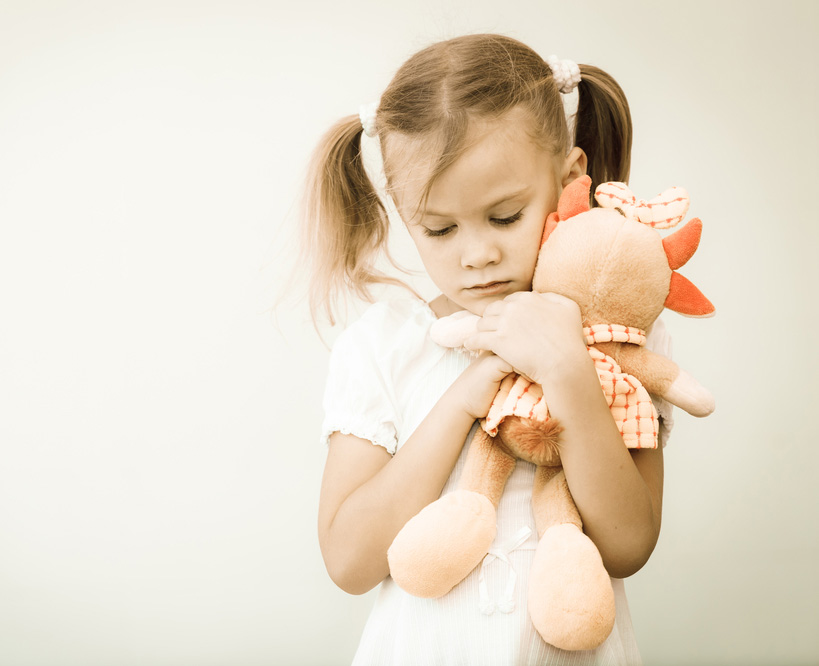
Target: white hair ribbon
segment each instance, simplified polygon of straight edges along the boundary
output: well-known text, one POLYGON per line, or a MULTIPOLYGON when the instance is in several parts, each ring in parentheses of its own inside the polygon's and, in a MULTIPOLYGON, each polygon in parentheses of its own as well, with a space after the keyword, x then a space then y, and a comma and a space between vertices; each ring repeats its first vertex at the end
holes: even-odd
POLYGON ((581 79, 581 73, 578 65, 571 60, 559 58, 555 55, 551 55, 544 60, 552 71, 553 77, 561 95, 570 140, 569 151, 575 142, 576 118, 579 101, 577 86, 581 79))
POLYGON ((379 103, 378 101, 361 105, 359 109, 359 116, 364 133, 369 137, 373 137, 377 134, 376 123, 376 116, 379 103))

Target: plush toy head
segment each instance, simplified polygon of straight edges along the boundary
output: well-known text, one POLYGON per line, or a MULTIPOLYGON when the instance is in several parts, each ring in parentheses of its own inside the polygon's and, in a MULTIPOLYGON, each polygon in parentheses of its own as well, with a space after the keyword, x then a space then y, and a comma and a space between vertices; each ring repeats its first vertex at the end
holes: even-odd
POLYGON ((595 197, 601 207, 590 210, 588 204, 591 179, 585 175, 569 185, 561 197, 557 213, 552 214, 546 224, 543 241, 533 281, 534 291, 559 293, 577 302, 584 316, 584 326, 615 323, 647 329, 665 307, 690 316, 711 316, 715 309, 693 284, 676 272, 694 253, 699 243, 702 226, 698 219, 693 219, 677 232, 663 239, 654 229, 674 226, 681 221, 688 209, 688 194, 681 188, 671 188, 650 202, 640 201, 621 183, 605 183, 596 189, 595 197))

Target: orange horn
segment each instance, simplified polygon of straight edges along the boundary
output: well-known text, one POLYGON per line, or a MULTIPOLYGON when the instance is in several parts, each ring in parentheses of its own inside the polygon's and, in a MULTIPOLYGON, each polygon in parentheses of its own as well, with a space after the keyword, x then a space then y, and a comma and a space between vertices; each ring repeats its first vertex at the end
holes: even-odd
POLYGON ((701 292, 697 287, 686 278, 673 270, 671 277, 668 295, 665 302, 665 307, 684 315, 694 317, 711 317, 715 311, 715 307, 701 292))
POLYGON ((698 218, 694 218, 677 231, 663 239, 662 243, 667 256, 670 268, 674 271, 684 265, 694 254, 699 244, 702 231, 702 223, 698 218))
POLYGON ((558 216, 561 221, 567 219, 590 209, 590 193, 592 181, 588 174, 578 178, 565 187, 559 199, 558 206, 558 216))

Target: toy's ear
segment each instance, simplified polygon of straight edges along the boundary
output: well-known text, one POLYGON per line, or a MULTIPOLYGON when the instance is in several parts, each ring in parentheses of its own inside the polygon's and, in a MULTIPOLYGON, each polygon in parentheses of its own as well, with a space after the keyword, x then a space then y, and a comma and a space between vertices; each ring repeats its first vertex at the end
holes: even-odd
POLYGON ((558 202, 558 210, 549 214, 545 224, 541 241, 541 248, 560 221, 565 220, 590 209, 589 201, 591 184, 591 177, 584 175, 573 181, 563 189, 558 202))
POLYGON ((695 252, 699 244, 702 232, 702 223, 698 218, 694 218, 680 229, 663 239, 663 246, 668 259, 669 265, 672 270, 676 270, 685 264, 695 252))
POLYGON ((669 292, 665 302, 665 307, 684 315, 694 317, 709 317, 714 314, 715 308, 712 304, 693 283, 676 271, 672 271, 669 292))
POLYGON ((545 244, 550 234, 557 228, 559 220, 557 211, 549 214, 545 223, 542 237, 541 242, 541 247, 545 244))
POLYGON ((585 175, 576 179, 564 188, 559 199, 557 212, 559 220, 565 220, 590 209, 590 191, 592 182, 590 176, 585 175))

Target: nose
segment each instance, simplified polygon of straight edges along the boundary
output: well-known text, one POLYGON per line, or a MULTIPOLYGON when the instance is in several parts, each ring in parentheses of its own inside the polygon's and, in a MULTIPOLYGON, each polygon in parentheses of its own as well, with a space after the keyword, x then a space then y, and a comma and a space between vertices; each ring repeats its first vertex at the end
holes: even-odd
POLYGON ((461 249, 461 264, 463 268, 475 268, 479 269, 499 262, 501 258, 501 248, 492 234, 486 231, 464 234, 462 238, 463 242, 461 249))

